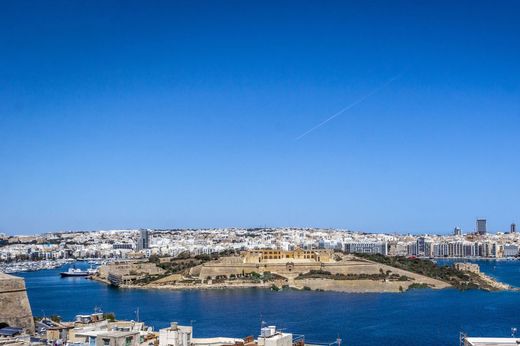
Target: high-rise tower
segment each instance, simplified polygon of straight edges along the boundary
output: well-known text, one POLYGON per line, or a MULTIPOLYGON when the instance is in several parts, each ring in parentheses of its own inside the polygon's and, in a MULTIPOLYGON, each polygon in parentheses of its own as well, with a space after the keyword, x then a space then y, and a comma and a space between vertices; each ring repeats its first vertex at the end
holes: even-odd
POLYGON ((141 229, 140 228, 138 237, 136 250, 138 251, 149 248, 149 231, 146 229, 141 229))
POLYGON ((481 235, 485 235, 487 232, 487 220, 485 219, 477 219, 476 222, 477 230, 477 234, 481 235))

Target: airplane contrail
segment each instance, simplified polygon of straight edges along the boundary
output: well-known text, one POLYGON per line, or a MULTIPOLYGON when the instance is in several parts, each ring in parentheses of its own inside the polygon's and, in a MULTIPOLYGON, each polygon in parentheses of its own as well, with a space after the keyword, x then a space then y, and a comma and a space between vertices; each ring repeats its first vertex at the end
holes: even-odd
POLYGON ((361 103, 370 97, 381 91, 381 90, 385 88, 397 79, 401 77, 402 74, 398 74, 387 81, 382 85, 376 88, 370 92, 359 99, 355 101, 318 124, 297 137, 294 139, 297 141, 324 125, 338 116, 349 110, 355 106, 361 103))

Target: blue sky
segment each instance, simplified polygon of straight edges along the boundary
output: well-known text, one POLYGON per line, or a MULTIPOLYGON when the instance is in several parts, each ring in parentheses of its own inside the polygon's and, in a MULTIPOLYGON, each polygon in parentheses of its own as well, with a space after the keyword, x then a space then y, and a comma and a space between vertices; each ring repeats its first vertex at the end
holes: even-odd
POLYGON ((446 1, 270 2, 240 1, 207 2, 15 1, 0 3, 0 233, 27 234, 59 230, 147 227, 298 226, 337 227, 374 232, 450 232, 455 225, 471 231, 476 217, 487 217, 491 230, 507 230, 512 221, 520 222, 519 136, 520 130, 520 3, 513 1, 446 1), (376 89, 375 94, 298 140, 303 133, 376 89))

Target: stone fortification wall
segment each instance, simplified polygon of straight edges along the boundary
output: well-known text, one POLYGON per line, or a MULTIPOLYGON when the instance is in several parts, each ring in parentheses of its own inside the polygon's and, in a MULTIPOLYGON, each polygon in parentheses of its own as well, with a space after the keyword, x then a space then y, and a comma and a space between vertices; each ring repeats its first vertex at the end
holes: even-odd
POLYGON ((327 271, 333 274, 379 274, 381 270, 391 270, 391 272, 396 274, 419 278, 419 275, 395 268, 371 262, 359 260, 339 261, 341 262, 327 263, 311 262, 304 263, 292 262, 278 263, 276 262, 251 264, 253 263, 231 263, 227 261, 222 261, 219 263, 208 263, 198 267, 196 272, 200 279, 204 280, 208 278, 216 278, 216 277, 247 274, 254 272, 260 273, 267 272, 275 273, 283 276, 292 277, 301 273, 306 273, 312 270, 322 270, 327 271))
POLYGON ((287 263, 270 263, 252 264, 248 263, 226 264, 222 263, 216 264, 206 264, 201 266, 200 271, 199 278, 204 280, 208 277, 214 278, 218 276, 225 276, 247 274, 254 272, 260 273, 269 272, 284 275, 303 273, 313 270, 319 270, 323 266, 319 263, 295 263, 289 262, 287 263))
POLYGON ((137 262, 135 263, 119 263, 106 265, 99 267, 99 273, 102 278, 107 278, 111 274, 123 276, 127 275, 142 274, 147 274, 152 275, 163 274, 164 270, 153 263, 141 262, 137 262))
POLYGON ((17 277, 0 273, 0 323, 4 323, 12 327, 20 327, 25 329, 29 333, 34 333, 34 323, 32 313, 27 294, 24 279, 17 277))

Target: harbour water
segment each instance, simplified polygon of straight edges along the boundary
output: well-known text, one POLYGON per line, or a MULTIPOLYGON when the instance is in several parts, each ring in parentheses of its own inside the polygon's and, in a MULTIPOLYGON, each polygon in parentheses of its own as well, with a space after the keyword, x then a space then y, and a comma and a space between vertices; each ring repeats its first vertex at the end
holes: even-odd
MULTIPOLYGON (((58 273, 68 267, 20 274, 25 278, 33 313, 37 316, 56 314, 69 321, 77 313, 91 313, 96 306, 106 312, 115 312, 119 319, 136 319, 138 308, 140 319, 157 328, 165 327, 172 321, 194 325, 194 337, 223 336, 244 337, 248 335, 257 335, 262 320, 296 334, 304 334, 308 342, 333 342, 339 335, 343 340, 343 345, 458 345, 459 332, 463 331, 473 336, 509 336, 511 327, 520 328, 520 292, 502 292, 460 291, 449 289, 437 291, 421 289, 403 293, 356 294, 324 292, 292 291, 275 292, 259 289, 210 290, 202 291, 179 291, 132 289, 117 289, 83 278, 60 278, 58 273)), ((520 261, 477 261, 483 271, 507 283, 520 287, 520 261)))

